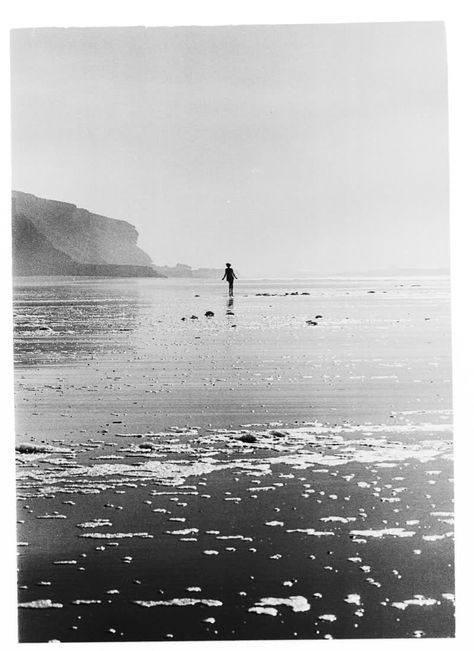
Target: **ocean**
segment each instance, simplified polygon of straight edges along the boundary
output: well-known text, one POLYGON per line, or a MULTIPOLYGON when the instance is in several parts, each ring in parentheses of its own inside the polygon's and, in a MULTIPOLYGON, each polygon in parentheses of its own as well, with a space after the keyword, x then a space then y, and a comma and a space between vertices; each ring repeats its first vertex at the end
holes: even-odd
POLYGON ((230 300, 225 282, 199 279, 116 279, 16 278, 14 289, 15 400, 17 445, 20 638, 21 642, 63 641, 369 638, 394 637, 451 637, 454 633, 452 407, 449 281, 446 277, 341 278, 237 280, 230 300))

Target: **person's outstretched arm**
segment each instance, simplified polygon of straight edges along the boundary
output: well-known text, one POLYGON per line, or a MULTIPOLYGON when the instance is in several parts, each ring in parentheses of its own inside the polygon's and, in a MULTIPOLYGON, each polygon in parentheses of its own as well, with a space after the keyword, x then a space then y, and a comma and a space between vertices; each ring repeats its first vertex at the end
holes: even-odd
POLYGON ((234 272, 233 271, 233 275, 235 279, 238 279, 234 272))

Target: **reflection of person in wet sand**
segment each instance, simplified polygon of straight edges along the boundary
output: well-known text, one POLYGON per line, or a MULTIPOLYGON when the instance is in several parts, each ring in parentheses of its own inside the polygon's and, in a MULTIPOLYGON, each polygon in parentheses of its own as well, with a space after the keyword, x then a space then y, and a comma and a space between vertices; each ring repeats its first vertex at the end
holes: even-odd
POLYGON ((226 279, 229 285, 229 296, 233 296, 233 283, 234 279, 238 279, 237 278, 232 268, 230 263, 226 263, 226 268, 222 280, 226 279))

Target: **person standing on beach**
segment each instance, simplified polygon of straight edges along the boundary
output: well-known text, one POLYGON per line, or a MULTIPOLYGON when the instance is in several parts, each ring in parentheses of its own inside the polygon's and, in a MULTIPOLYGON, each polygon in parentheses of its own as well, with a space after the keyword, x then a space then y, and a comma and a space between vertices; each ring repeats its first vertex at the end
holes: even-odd
POLYGON ((226 279, 229 285, 229 296, 233 296, 233 283, 234 279, 238 279, 234 272, 232 268, 230 263, 226 263, 226 268, 222 280, 226 279))

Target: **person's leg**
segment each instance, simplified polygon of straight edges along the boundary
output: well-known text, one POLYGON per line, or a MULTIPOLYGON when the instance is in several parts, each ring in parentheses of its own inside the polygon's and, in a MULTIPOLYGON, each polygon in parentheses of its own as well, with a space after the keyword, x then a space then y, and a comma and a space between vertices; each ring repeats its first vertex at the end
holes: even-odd
POLYGON ((233 282, 229 282, 229 296, 233 296, 233 282))

